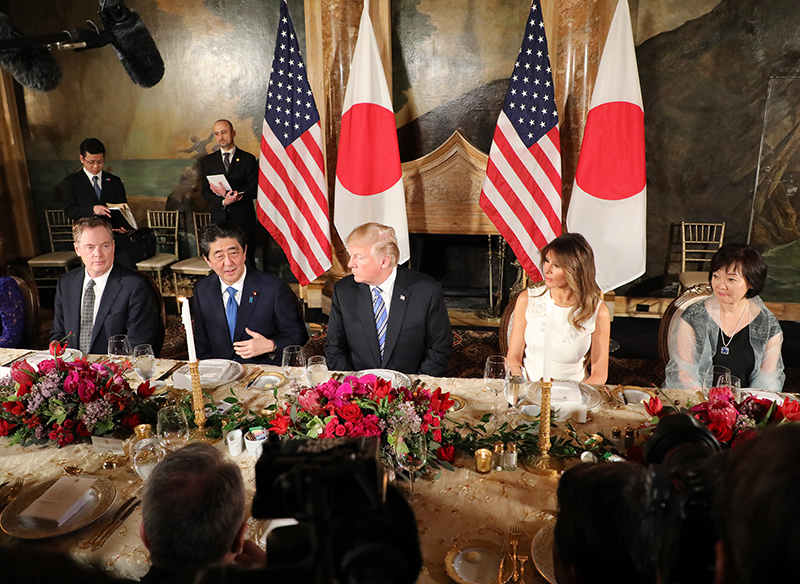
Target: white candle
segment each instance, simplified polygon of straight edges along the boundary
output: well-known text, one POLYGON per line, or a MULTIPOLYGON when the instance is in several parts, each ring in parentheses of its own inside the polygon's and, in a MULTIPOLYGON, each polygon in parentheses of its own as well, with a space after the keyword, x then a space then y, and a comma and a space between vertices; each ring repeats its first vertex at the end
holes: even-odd
POLYGON ((193 330, 188 298, 184 297, 179 297, 179 301, 181 302, 182 306, 181 312, 182 320, 186 333, 188 353, 190 362, 196 362, 197 358, 193 333, 193 330))
POLYGON ((545 330, 544 341, 542 378, 543 382, 550 382, 551 380, 550 374, 551 358, 551 318, 552 308, 549 302, 546 309, 545 330))

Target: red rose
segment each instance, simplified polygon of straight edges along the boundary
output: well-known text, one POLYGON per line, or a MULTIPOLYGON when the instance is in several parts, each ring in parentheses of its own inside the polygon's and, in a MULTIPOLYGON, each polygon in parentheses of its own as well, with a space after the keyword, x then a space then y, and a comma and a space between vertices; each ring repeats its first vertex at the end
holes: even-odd
POLYGON ((91 433, 87 428, 83 421, 80 421, 76 429, 76 432, 81 436, 85 437, 91 435, 91 433))
POLYGON ((446 461, 450 463, 454 462, 455 454, 455 448, 451 443, 446 445, 442 446, 436 450, 436 454, 437 458, 443 461, 446 461))
POLYGON ((290 419, 287 417, 277 417, 271 421, 269 430, 279 435, 283 435, 287 433, 289 428, 290 419))
POLYGON ((340 437, 344 436, 346 432, 346 428, 345 426, 340 424, 341 425, 336 426, 335 430, 334 432, 336 437, 340 437))
POLYGON ((338 415, 346 421, 355 422, 362 417, 362 413, 360 407, 357 405, 352 403, 348 403, 340 407, 338 411, 338 415))
POLYGON ((0 419, 0 436, 5 436, 11 433, 15 426, 10 422, 4 419, 0 419))
MULTIPOLYGON (((132 431, 135 427, 141 424, 141 420, 138 414, 134 413, 129 413, 122 417, 121 424, 123 427, 132 431)), ((80 425, 83 425, 83 422, 80 422, 77 432, 82 435, 89 435, 87 434, 81 434, 80 425)), ((66 421, 69 422, 70 420, 66 421)))
POLYGON ((442 438, 442 434, 440 429, 437 428, 433 430, 433 437, 436 442, 441 442, 442 438))
POLYGON ((717 422, 711 422, 708 426, 708 428, 717 439, 720 442, 725 442, 730 441, 733 435, 731 428, 723 423, 717 422))
POLYGON ((142 398, 147 398, 151 396, 154 392, 154 388, 150 386, 149 380, 148 380, 138 386, 137 390, 137 394, 142 398))

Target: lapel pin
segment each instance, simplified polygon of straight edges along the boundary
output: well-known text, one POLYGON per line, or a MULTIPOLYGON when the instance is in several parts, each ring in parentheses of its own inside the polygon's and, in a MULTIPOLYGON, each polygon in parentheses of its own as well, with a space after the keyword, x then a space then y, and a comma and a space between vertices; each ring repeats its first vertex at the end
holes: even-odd
POLYGON ((403 301, 406 299, 405 295, 400 295, 400 300, 404 300, 403 301))
POLYGON ((253 303, 253 298, 257 296, 257 292, 255 291, 254 291, 249 299, 249 303, 253 303))

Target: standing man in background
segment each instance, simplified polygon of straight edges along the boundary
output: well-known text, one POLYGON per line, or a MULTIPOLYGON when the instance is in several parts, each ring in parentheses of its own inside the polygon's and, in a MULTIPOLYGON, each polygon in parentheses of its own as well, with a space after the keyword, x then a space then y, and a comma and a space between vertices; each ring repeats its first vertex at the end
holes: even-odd
POLYGON ((253 155, 238 148, 235 144, 236 133, 230 121, 221 118, 214 123, 213 134, 220 149, 200 159, 202 197, 209 203, 212 221, 216 223, 227 221, 239 226, 245 233, 246 241, 250 243, 250 249, 247 254, 247 265, 254 269, 253 251, 258 225, 254 205, 257 196, 258 180, 258 163, 253 155), (226 188, 222 182, 214 177, 223 174, 230 188, 226 188))
MULTIPOLYGON (((98 138, 87 138, 80 143, 80 155, 81 169, 63 179, 55 188, 56 199, 63 201, 66 217, 74 221, 82 218, 95 216, 110 219, 111 213, 107 204, 127 204, 127 200, 125 188, 120 178, 104 170, 105 158, 105 146, 98 138)), ((131 270, 137 270, 131 250, 129 230, 124 229, 114 229, 114 241, 116 249, 115 263, 131 270)))

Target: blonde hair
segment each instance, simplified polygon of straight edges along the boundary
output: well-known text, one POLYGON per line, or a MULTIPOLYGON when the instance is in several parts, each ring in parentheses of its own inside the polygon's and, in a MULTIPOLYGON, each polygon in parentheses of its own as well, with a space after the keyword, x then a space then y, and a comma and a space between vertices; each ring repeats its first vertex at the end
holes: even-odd
POLYGON ((566 233, 553 240, 541 249, 540 269, 543 274, 545 259, 550 254, 550 259, 562 269, 568 285, 576 296, 577 302, 572 306, 568 318, 570 323, 577 329, 583 329, 582 325, 589 320, 596 311, 601 299, 601 291, 596 282, 596 271, 593 251, 587 240, 579 233, 566 233))
POLYGON ((371 245, 373 257, 377 260, 387 256, 391 258, 393 266, 397 265, 399 258, 399 247, 395 232, 392 227, 374 222, 370 222, 356 227, 349 235, 346 241, 346 245, 371 245))
POLYGON ((76 244, 80 244, 80 240, 84 231, 87 229, 101 227, 105 228, 113 242, 113 231, 110 223, 102 218, 93 216, 80 218, 74 222, 72 227, 73 239, 76 244))

